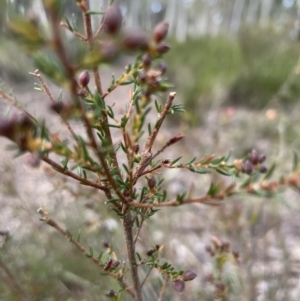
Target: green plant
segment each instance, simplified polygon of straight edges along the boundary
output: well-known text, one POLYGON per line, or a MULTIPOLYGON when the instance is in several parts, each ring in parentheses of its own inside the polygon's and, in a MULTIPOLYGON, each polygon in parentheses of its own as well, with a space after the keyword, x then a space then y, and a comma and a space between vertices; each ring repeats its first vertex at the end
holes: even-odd
MULTIPOLYGON (((109 6, 104 16, 103 21, 95 31, 91 26, 91 16, 97 12, 89 11, 89 1, 82 0, 77 2, 82 11, 85 28, 84 34, 78 32, 68 19, 62 26, 73 32, 86 47, 86 51, 80 53, 71 60, 67 54, 59 28, 61 0, 44 0, 44 5, 49 17, 52 35, 48 36, 41 28, 36 27, 29 21, 18 19, 9 24, 9 28, 28 50, 39 69, 31 73, 38 80, 35 89, 47 95, 51 102, 50 109, 60 116, 69 133, 68 141, 61 138, 57 133, 51 132, 44 121, 39 120, 22 107, 13 97, 1 89, 0 96, 22 112, 0 119, 0 135, 14 142, 16 154, 30 153, 29 165, 36 167, 43 160, 57 172, 101 193, 99 197, 122 222, 127 254, 127 260, 122 261, 116 248, 109 242, 103 242, 105 251, 98 252, 92 247, 83 246, 80 232, 75 235, 60 225, 46 208, 37 209, 42 221, 54 228, 95 265, 105 275, 115 279, 119 286, 117 291, 108 289, 105 295, 112 300, 120 300, 127 297, 137 301, 143 300, 143 289, 151 272, 155 269, 163 279, 162 287, 154 286, 159 292, 158 300, 163 300, 168 283, 172 282, 176 291, 183 292, 186 282, 192 280, 197 276, 195 270, 177 270, 171 263, 160 258, 163 245, 150 245, 145 255, 136 248, 140 232, 145 223, 156 214, 159 208, 181 206, 193 203, 218 206, 223 204, 226 199, 234 195, 245 194, 267 197, 272 197, 285 187, 299 189, 300 183, 298 158, 295 154, 293 172, 276 180, 271 180, 276 165, 267 168, 264 164, 266 156, 254 150, 243 159, 231 160, 230 155, 217 157, 213 155, 206 155, 199 159, 195 158, 183 163, 180 156, 172 159, 164 157, 164 151, 184 138, 180 133, 164 138, 164 145, 156 147, 155 143, 166 117, 171 114, 183 112, 183 107, 179 104, 172 104, 177 93, 171 91, 163 103, 158 97, 171 87, 166 77, 166 67, 162 60, 169 47, 164 41, 169 26, 164 22, 157 25, 150 38, 141 31, 121 32, 122 17, 117 6, 109 6), (201 175, 215 171, 223 176, 233 178, 228 185, 212 182, 204 195, 194 196, 193 187, 179 193, 173 199, 164 185, 164 177, 162 173, 167 169, 183 169, 201 175), (109 89, 103 89, 98 66, 115 58, 118 54, 127 51, 136 54, 136 62, 127 66, 125 71, 117 80, 113 77, 109 89), (107 104, 105 98, 122 85, 132 85, 128 103, 124 100, 125 113, 119 115, 114 107, 107 104), (67 91, 55 99, 40 72, 45 74, 67 91), (77 133, 69 120, 81 123, 85 133, 77 133), (138 273, 141 268, 148 270, 145 278, 141 281, 138 273), (155 121, 149 117, 150 110, 155 110, 158 117, 155 121), (118 139, 113 139, 112 135, 116 130, 119 134, 118 139), (94 81, 96 90, 92 90, 91 77, 94 81)), ((214 255, 216 259, 216 274, 211 280, 216 283, 216 297, 227 301, 230 290, 222 280, 222 269, 226 261, 233 258, 228 245, 215 240, 214 255)))

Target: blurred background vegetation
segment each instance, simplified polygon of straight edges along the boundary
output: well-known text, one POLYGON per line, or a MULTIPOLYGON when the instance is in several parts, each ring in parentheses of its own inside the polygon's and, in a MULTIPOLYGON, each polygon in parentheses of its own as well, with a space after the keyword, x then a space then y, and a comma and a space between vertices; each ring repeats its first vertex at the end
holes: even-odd
MULTIPOLYGON (((299 100, 300 92, 299 75, 300 0, 119 0, 125 19, 125 26, 131 28, 142 27, 149 32, 161 19, 170 22, 169 42, 172 48, 166 56, 169 76, 187 110, 184 119, 180 124, 182 130, 189 130, 188 142, 178 152, 187 156, 208 153, 224 154, 234 147, 234 155, 243 156, 254 147, 266 153, 269 161, 278 160, 283 167, 279 172, 287 172, 294 150, 299 150, 300 144, 299 100)), ((45 178, 29 173, 37 183, 26 195, 18 188, 23 176, 27 176, 28 172, 25 167, 20 173, 18 163, 12 166, 3 159, 1 163, 0 200, 5 206, 0 214, 0 231, 10 230, 10 236, 0 235, 0 300, 106 300, 102 292, 118 288, 113 281, 103 280, 96 269, 55 232, 39 222, 34 214, 37 204, 28 200, 44 197, 54 199, 49 208, 55 217, 74 233, 81 229, 84 244, 103 251, 102 240, 108 240, 114 244, 120 257, 125 258, 122 248, 122 236, 117 220, 108 213, 99 196, 51 175, 45 178), (51 183, 43 187, 45 181, 51 183)), ((291 192, 285 199, 269 200, 239 197, 221 209, 193 206, 181 209, 171 209, 172 218, 163 218, 164 210, 150 222, 142 236, 148 237, 149 245, 140 245, 144 253, 151 245, 165 243, 164 257, 172 259, 176 267, 195 269, 199 275, 196 285, 191 287, 191 291, 181 296, 168 291, 165 300, 214 300, 212 286, 205 277, 214 271, 213 259, 205 252, 205 245, 210 243, 209 238, 212 234, 231 242, 232 247, 241 254, 242 264, 237 268, 229 264, 223 280, 230 284, 230 301, 300 300, 298 264, 300 260, 299 237, 299 211, 298 198, 291 192)), ((41 0, 0 0, 0 78, 16 91, 32 90, 32 80, 27 73, 34 68, 33 64, 6 32, 5 23, 17 16, 36 19, 46 27, 46 17, 41 0)), ((206 176, 200 182, 189 177, 173 180, 177 173, 167 174, 166 182, 176 193, 191 182, 205 190, 212 179, 222 182, 216 175, 206 176)), ((82 18, 74 0, 65 0, 63 15, 77 19, 80 27, 82 18)), ((157 286, 161 283, 153 276, 145 290, 148 301, 157 299, 157 286)), ((91 8, 100 12, 109 1, 93 0, 91 8)), ((67 35, 67 46, 74 45, 73 37, 67 35)), ((93 24, 99 24, 101 16, 96 16, 93 24)))

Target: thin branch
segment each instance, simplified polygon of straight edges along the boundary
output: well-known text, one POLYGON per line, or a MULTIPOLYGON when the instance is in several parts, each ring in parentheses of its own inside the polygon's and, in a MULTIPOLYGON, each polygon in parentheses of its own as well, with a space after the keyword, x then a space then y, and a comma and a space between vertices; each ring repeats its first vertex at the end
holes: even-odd
POLYGON ((19 110, 24 114, 27 116, 36 123, 38 124, 38 123, 37 119, 23 108, 13 97, 6 93, 1 89, 0 90, 0 97, 1 97, 9 102, 9 104, 19 110))
POLYGON ((76 36, 82 40, 82 41, 87 42, 87 38, 80 33, 76 31, 70 29, 68 25, 66 24, 68 23, 62 22, 61 21, 60 26, 61 26, 65 28, 71 32, 76 36))
POLYGON ((150 274, 153 269, 153 266, 150 267, 152 268, 150 268, 145 276, 145 277, 141 284, 141 286, 142 288, 145 283, 150 274))
POLYGON ((104 22, 103 24, 104 17, 103 20, 102 20, 100 25, 98 29, 96 31, 93 38, 95 40, 101 32, 102 31, 104 27, 104 22))
POLYGON ((151 161, 152 159, 151 149, 159 131, 162 124, 171 107, 173 101, 176 95, 175 91, 168 94, 169 95, 164 107, 163 112, 162 110, 160 118, 157 122, 154 129, 149 137, 147 141, 143 152, 141 161, 137 167, 134 173, 133 180, 133 184, 135 184, 141 174, 145 169, 151 161))
POLYGON ((167 100, 164 106, 164 108, 159 119, 156 124, 154 129, 148 139, 146 143, 145 148, 146 152, 151 152, 151 149, 159 131, 162 124, 171 107, 173 101, 176 95, 176 92, 170 92, 167 100))
POLYGON ((4 262, 0 259, 0 268, 2 268, 5 272, 8 278, 7 284, 10 286, 13 291, 17 291, 19 294, 19 296, 25 297, 27 301, 28 300, 30 299, 26 292, 23 290, 17 281, 14 276, 4 262))
POLYGON ((181 140, 184 136, 182 134, 178 134, 172 138, 159 150, 152 156, 152 160, 165 150, 166 148, 181 140))
POLYGON ((163 301, 163 297, 169 280, 169 278, 168 276, 165 280, 165 281, 161 289, 159 297, 157 301, 163 301))
MULTIPOLYGON (((64 236, 82 253, 87 256, 89 259, 103 269, 104 265, 98 259, 93 256, 91 256, 90 252, 78 242, 74 240, 71 234, 63 229, 56 221, 49 217, 48 213, 43 210, 44 209, 38 208, 38 213, 42 216, 42 220, 46 222, 47 224, 51 226, 57 230, 64 236)), ((134 293, 130 290, 128 285, 123 281, 122 277, 113 273, 111 273, 108 271, 106 271, 110 276, 117 280, 120 284, 126 288, 125 290, 133 297, 134 297, 134 293)))
MULTIPOLYGON (((139 226, 135 235, 134 242, 135 245, 139 236, 139 234, 141 230, 143 224, 145 220, 145 218, 142 218, 141 223, 140 221, 140 226, 139 226)), ((138 218, 138 216, 135 217, 138 218)))
MULTIPOLYGON (((38 78, 45 92, 48 96, 52 103, 56 103, 56 101, 53 96, 48 86, 43 79, 38 69, 34 71, 34 75, 38 78)), ((72 135, 75 140, 76 142, 77 140, 77 136, 70 124, 67 120, 62 119, 69 131, 72 135)))
POLYGON ((42 160, 50 165, 56 170, 61 173, 78 181, 88 186, 99 189, 105 192, 108 190, 106 186, 96 183, 81 177, 74 173, 70 171, 65 169, 60 165, 48 157, 45 156, 41 158, 42 160))

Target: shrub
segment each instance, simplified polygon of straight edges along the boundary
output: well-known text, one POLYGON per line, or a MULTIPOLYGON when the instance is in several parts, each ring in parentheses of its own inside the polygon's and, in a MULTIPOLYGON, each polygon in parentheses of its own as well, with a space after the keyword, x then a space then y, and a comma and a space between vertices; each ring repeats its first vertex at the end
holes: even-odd
MULTIPOLYGON (((53 132, 45 123, 28 112, 9 94, 1 88, 0 97, 19 110, 20 114, 11 114, 8 118, 0 117, 0 135, 14 142, 16 154, 30 153, 28 164, 36 168, 42 160, 57 172, 91 189, 95 197, 107 205, 111 214, 118 217, 123 227, 124 246, 115 246, 109 241, 104 241, 100 251, 91 245, 86 247, 79 231, 76 236, 70 226, 67 231, 46 207, 37 209, 42 222, 50 226, 85 257, 101 274, 115 280, 114 288, 108 287, 101 293, 111 300, 130 299, 140 301, 144 298, 143 290, 149 282, 157 292, 158 300, 163 300, 169 283, 180 293, 186 289, 188 281, 193 281, 198 273, 188 268, 176 269, 172 263, 161 259, 163 245, 143 241, 148 248, 146 253, 140 253, 138 242, 140 231, 148 221, 153 219, 160 207, 182 207, 189 204, 219 206, 234 195, 248 194, 257 196, 272 197, 285 187, 299 188, 300 183, 298 158, 295 154, 293 171, 287 175, 283 175, 277 180, 271 180, 276 165, 265 166, 265 155, 254 150, 243 158, 232 160, 229 155, 220 156, 208 155, 183 161, 182 156, 171 158, 165 157, 164 151, 184 139, 181 133, 164 133, 162 146, 158 144, 158 136, 167 117, 184 111, 182 105, 174 103, 176 92, 169 92, 164 102, 157 98, 170 88, 163 59, 170 47, 165 43, 168 27, 166 23, 157 24, 150 36, 140 31, 123 32, 120 27, 121 15, 117 7, 109 7, 103 21, 96 30, 91 28, 91 17, 95 12, 89 11, 89 2, 84 0, 77 2, 82 11, 85 28, 85 33, 77 32, 71 22, 61 23, 87 46, 85 51, 71 59, 68 55, 59 28, 60 21, 59 14, 62 1, 43 1, 48 15, 52 32, 50 36, 29 21, 18 19, 9 24, 10 30, 27 49, 39 69, 31 73, 38 82, 34 88, 48 96, 50 102, 49 109, 60 117, 69 134, 68 140, 53 132), (193 187, 179 192, 173 197, 168 186, 164 185, 164 170, 181 169, 201 176, 213 171, 231 179, 224 186, 214 182, 202 188, 207 192, 195 197, 193 187), (133 64, 127 65, 124 72, 118 79, 112 78, 111 84, 107 89, 103 88, 98 68, 103 63, 109 62, 124 52, 134 53, 136 58, 133 64), (107 96, 124 85, 131 85, 130 98, 119 99, 124 108, 122 113, 106 102, 107 96), (67 90, 56 99, 51 92, 41 72, 67 90), (149 276, 155 270, 162 280, 150 280, 149 276), (154 120, 148 116, 151 110, 155 111, 158 119, 154 120), (141 281, 139 273, 142 269, 147 271, 145 278, 141 281), (76 122, 80 124, 84 133, 77 130, 74 126, 76 122), (122 260, 121 253, 126 248, 126 260, 122 260), (91 88, 94 81, 95 89, 91 88)), ((223 276, 226 264, 239 261, 239 254, 231 250, 230 244, 214 237, 207 251, 214 259, 215 273, 210 275, 208 281, 213 287, 215 297, 227 301, 232 291, 232 286, 223 276)), ((69 274, 63 276, 65 285, 80 291, 86 283, 69 274)), ((46 297, 38 286, 31 290, 28 298, 32 300, 37 295, 46 297)), ((23 297, 23 293, 10 277, 9 285, 23 297)), ((41 278, 46 277, 42 269, 36 272, 41 278)), ((69 265, 68 245, 65 256, 69 265)), ((99 220, 102 213, 95 210, 99 220)), ((6 239, 9 234, 1 233, 6 239)), ((98 289, 91 285, 90 290, 98 289)), ((87 271, 92 267, 86 265, 87 271)), ((6 266, 0 261, 1 266, 6 266)))

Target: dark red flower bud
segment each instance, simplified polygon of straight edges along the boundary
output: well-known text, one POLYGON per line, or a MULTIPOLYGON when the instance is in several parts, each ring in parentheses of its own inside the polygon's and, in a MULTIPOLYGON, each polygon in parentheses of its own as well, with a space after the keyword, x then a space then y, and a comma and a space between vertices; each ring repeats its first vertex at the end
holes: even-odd
POLYGON ((157 25, 156 26, 153 31, 153 38, 156 43, 158 43, 162 41, 167 36, 169 25, 167 22, 162 22, 157 25))
POLYGON ((103 241, 102 244, 105 248, 109 248, 110 246, 109 242, 105 241, 103 241))
POLYGON ((105 270, 103 271, 107 271, 111 269, 110 268, 112 267, 113 260, 111 259, 109 259, 105 265, 103 269, 105 270))
POLYGON ((267 171, 267 167, 263 165, 259 167, 261 168, 259 169, 260 173, 266 173, 267 171))
POLYGON ((0 136, 4 136, 8 138, 11 138, 13 136, 14 132, 14 123, 8 120, 0 118, 0 136))
POLYGON ((112 268, 115 268, 119 266, 120 265, 120 261, 116 260, 114 260, 111 265, 112 268))
POLYGON ((257 165, 259 162, 259 153, 255 150, 251 150, 253 151, 249 154, 248 159, 253 165, 257 165))
POLYGON ((149 40, 145 33, 140 31, 135 31, 131 32, 125 33, 122 43, 123 47, 126 49, 131 51, 142 50, 144 51, 148 49, 149 45, 149 40))
POLYGON ((63 110, 64 108, 64 104, 61 102, 55 102, 57 103, 53 103, 50 105, 50 109, 57 113, 58 114, 60 114, 63 110))
POLYGON ((147 69, 151 66, 152 59, 149 53, 145 53, 142 58, 142 63, 144 68, 147 69))
POLYGON ((181 293, 182 292, 183 292, 185 288, 185 284, 184 281, 178 279, 173 282, 175 290, 181 293))
POLYGON ((188 270, 186 271, 182 274, 182 280, 185 281, 190 281, 196 278, 197 276, 197 275, 194 271, 188 270))
POLYGON ((146 254, 148 255, 146 256, 152 256, 155 251, 156 250, 151 249, 149 250, 148 250, 146 254))
POLYGON ((86 70, 85 70, 81 72, 79 76, 79 80, 78 78, 79 83, 82 87, 86 87, 89 84, 90 78, 89 72, 86 70))
POLYGON ((156 180, 154 176, 151 176, 148 180, 148 186, 151 190, 152 189, 154 188, 156 184, 156 180))
POLYGON ((105 14, 104 20, 103 23, 105 31, 110 34, 115 34, 119 32, 121 28, 122 24, 122 14, 119 7, 115 5, 113 5, 108 8, 105 14))
POLYGON ((111 297, 115 297, 116 296, 114 290, 110 290, 108 293, 108 296, 111 297))
POLYGON ((167 159, 162 160, 162 164, 167 164, 171 163, 171 159, 167 158, 167 159))
POLYGON ((162 73, 160 74, 164 74, 166 72, 167 68, 166 64, 164 63, 159 63, 159 66, 158 64, 157 69, 162 73))
POLYGON ((155 49, 158 54, 163 54, 167 53, 170 49, 170 45, 169 47, 168 45, 164 43, 159 43, 161 44, 156 45, 155 49))
POLYGON ((249 175, 252 174, 253 170, 253 164, 248 160, 246 160, 246 161, 242 163, 241 170, 244 174, 245 173, 249 175))
POLYGON ((133 149, 134 153, 138 153, 139 151, 139 147, 140 149, 139 144, 135 144, 133 147, 133 149))

